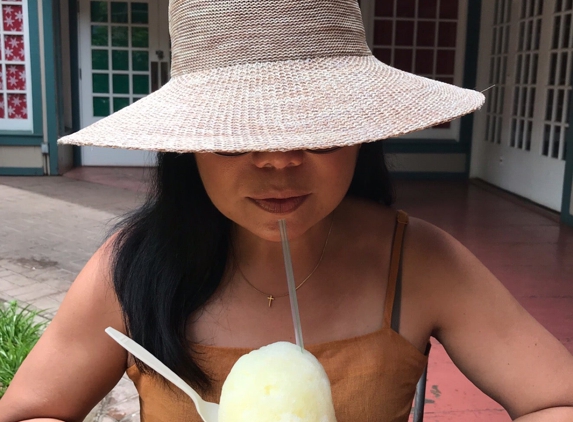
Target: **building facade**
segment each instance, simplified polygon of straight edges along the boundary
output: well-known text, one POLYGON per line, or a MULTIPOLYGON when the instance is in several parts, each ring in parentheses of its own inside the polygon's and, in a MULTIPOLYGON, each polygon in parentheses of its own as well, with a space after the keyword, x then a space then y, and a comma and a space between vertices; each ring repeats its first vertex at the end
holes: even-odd
MULTIPOLYGON (((456 179, 479 178, 561 213, 564 222, 573 225, 573 134, 569 127, 573 112, 570 102, 573 70, 573 0, 360 0, 369 46, 379 59, 398 68, 441 81, 485 91, 488 101, 481 111, 453 122, 397 139, 386 141, 389 165, 397 177, 408 178, 456 179)), ((159 88, 168 81, 170 49, 167 13, 168 0, 0 0, 3 22, 0 28, 0 174, 26 175, 60 174, 75 166, 153 166, 153 155, 145 152, 88 147, 57 146, 57 138, 86 126, 128 105, 159 88)))

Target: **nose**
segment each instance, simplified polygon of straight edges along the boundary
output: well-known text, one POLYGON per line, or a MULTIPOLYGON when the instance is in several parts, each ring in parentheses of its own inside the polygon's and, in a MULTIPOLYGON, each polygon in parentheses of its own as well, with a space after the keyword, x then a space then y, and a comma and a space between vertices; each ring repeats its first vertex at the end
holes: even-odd
POLYGON ((290 167, 295 167, 301 165, 303 161, 304 152, 299 150, 300 151, 271 152, 253 152, 252 157, 253 163, 260 168, 269 168, 282 169, 290 167))

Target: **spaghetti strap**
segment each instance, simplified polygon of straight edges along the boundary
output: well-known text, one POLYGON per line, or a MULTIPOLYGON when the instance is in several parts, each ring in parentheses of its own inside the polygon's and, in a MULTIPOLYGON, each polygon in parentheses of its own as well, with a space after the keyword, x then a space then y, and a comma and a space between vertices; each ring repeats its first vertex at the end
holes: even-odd
POLYGON ((409 221, 407 213, 401 210, 398 210, 396 216, 396 222, 393 239, 387 287, 384 308, 384 319, 383 326, 387 328, 391 328, 393 309, 396 295, 397 281, 400 274, 402 248, 405 229, 409 221))

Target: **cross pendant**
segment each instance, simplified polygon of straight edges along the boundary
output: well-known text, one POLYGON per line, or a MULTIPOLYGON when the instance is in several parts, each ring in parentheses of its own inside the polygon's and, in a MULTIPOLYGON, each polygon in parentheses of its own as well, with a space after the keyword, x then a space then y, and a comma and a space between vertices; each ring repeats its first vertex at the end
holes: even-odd
POLYGON ((272 302, 276 299, 271 295, 270 294, 267 298, 269 302, 269 309, 272 305, 272 302))

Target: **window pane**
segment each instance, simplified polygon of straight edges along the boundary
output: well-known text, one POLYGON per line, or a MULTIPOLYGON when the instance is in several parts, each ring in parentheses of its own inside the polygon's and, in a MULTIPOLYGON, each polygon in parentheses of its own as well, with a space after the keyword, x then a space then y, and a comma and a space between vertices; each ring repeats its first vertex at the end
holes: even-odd
POLYGON ((134 75, 132 76, 133 80, 133 93, 136 94, 149 94, 149 77, 146 75, 134 75))
POLYGON ((111 21, 114 23, 128 23, 128 4, 124 2, 111 2, 111 21))
POLYGON ((94 117, 105 117, 109 115, 110 113, 110 103, 109 98, 105 97, 94 97, 93 100, 93 111, 94 117))
POLYGON ((138 24, 148 24, 148 3, 131 3, 131 19, 132 17, 131 23, 138 24))
POLYGON ((137 71, 149 71, 149 55, 147 51, 132 51, 132 70, 137 71))
POLYGON ((426 19, 437 19, 437 0, 420 0, 418 6, 418 17, 426 19))
POLYGON ((412 72, 413 52, 411 49, 396 49, 394 55, 395 53, 394 60, 394 66, 397 68, 408 72, 412 72))
POLYGON ((91 22, 108 22, 107 2, 103 1, 91 1, 90 6, 91 18, 91 22))
POLYGON ((458 6, 459 0, 440 0, 440 19, 458 19, 458 6))
POLYGON ((95 48, 92 52, 92 70, 109 70, 109 65, 108 50, 95 50, 95 48))
POLYGON ((417 25, 418 25, 417 38, 417 46, 421 46, 434 47, 436 43, 436 22, 426 21, 419 21, 417 25))
POLYGON ((148 48, 148 29, 146 28, 133 27, 131 30, 132 30, 132 47, 148 48))
POLYGON ((113 26, 112 29, 112 46, 121 47, 128 47, 128 26, 113 26))
POLYGON ((373 55, 379 60, 385 63, 390 65, 392 62, 391 58, 392 56, 392 49, 388 48, 375 48, 373 51, 373 55))
POLYGON ((128 94, 130 93, 129 86, 129 76, 124 74, 114 74, 113 77, 113 93, 116 94, 128 94))
POLYGON ((91 46, 108 46, 108 27, 106 26, 92 25, 91 30, 91 46))
POLYGON ((441 47, 456 47, 457 31, 457 22, 440 22, 439 27, 438 45, 441 47))
POLYGON ((399 17, 407 17, 414 18, 416 13, 416 0, 400 0, 398 1, 397 2, 397 8, 396 15, 399 17))
POLYGON ((115 112, 120 110, 125 107, 129 105, 129 98, 114 97, 113 100, 113 111, 115 112))
POLYGON ((434 72, 434 50, 416 50, 416 60, 415 73, 420 75, 429 76, 433 76, 434 72))
POLYGON ((396 27, 395 44, 398 46, 414 46, 414 35, 415 21, 396 21, 396 27))
POLYGON ((392 40, 393 32, 394 28, 393 21, 387 20, 376 20, 374 26, 374 44, 379 45, 392 45, 392 40))
POLYGON ((437 63, 437 73, 441 75, 453 75, 455 71, 455 50, 438 50, 437 63))
POLYGON ((112 50, 112 70, 129 70, 129 52, 126 50, 112 50))
POLYGON ((105 74, 99 74, 95 73, 93 74, 92 75, 92 89, 93 93, 109 93, 109 78, 107 73, 105 74))

